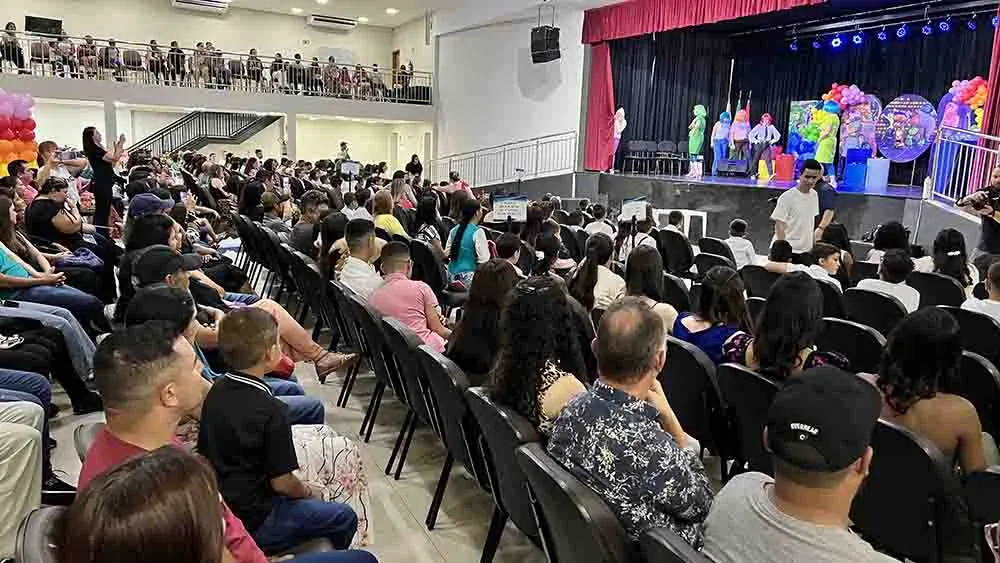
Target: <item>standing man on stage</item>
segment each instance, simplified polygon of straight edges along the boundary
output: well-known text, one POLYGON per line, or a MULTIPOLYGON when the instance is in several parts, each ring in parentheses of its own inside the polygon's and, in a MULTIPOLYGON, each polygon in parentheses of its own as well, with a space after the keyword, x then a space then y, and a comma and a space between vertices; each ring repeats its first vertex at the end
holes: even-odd
POLYGON ((771 146, 775 144, 780 140, 781 136, 777 129, 772 124, 772 116, 768 113, 764 113, 761 117, 760 122, 750 130, 748 138, 751 145, 751 152, 752 156, 749 170, 751 178, 757 178, 760 158, 764 157, 768 172, 768 176, 773 176, 773 166, 772 161, 771 146))
POLYGON ((822 175, 822 165, 814 159, 805 160, 804 167, 796 187, 785 191, 778 199, 771 218, 775 223, 775 233, 774 240, 786 240, 790 244, 795 255, 793 261, 797 263, 804 263, 813 246, 815 238, 815 220, 819 213, 819 197, 814 188, 822 175))

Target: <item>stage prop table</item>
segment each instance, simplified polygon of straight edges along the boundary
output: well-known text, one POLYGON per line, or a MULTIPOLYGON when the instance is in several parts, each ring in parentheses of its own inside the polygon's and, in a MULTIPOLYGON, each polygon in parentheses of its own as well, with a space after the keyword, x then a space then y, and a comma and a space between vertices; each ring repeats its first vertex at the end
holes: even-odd
POLYGON ((774 179, 780 181, 793 181, 794 177, 795 166, 796 160, 794 156, 789 154, 781 154, 776 157, 776 159, 774 179))
POLYGON ((859 189, 865 187, 866 178, 867 162, 872 152, 869 148, 859 148, 857 149, 847 149, 846 154, 843 182, 844 186, 859 189))
POLYGON ((887 188, 888 184, 888 180, 890 160, 883 158, 869 158, 867 162, 867 168, 865 184, 866 190, 883 190, 887 188))

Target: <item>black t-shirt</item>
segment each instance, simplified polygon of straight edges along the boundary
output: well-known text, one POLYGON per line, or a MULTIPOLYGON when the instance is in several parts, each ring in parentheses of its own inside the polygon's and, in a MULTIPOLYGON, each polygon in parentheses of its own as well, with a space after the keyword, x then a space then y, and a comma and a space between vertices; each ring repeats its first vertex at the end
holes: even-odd
POLYGON ((311 257, 315 256, 316 252, 314 245, 317 230, 315 224, 300 221, 293 228, 289 240, 289 245, 294 249, 311 257))
POLYGON ((415 163, 411 161, 405 166, 405 171, 413 175, 417 176, 421 176, 423 171, 423 167, 422 163, 417 162, 415 163))
MULTIPOLYGON (((981 234, 978 249, 984 252, 992 254, 1000 254, 1000 223, 994 217, 983 216, 981 219, 981 234)), ((993 189, 987 187, 980 190, 980 192, 985 192, 988 197, 986 204, 990 206, 995 212, 1000 210, 1000 189, 993 189)))
POLYGON ((64 209, 64 205, 46 198, 35 198, 25 211, 25 226, 29 234, 52 242, 56 242, 71 247, 82 241, 82 236, 79 232, 74 234, 64 234, 53 225, 53 219, 64 209))
POLYGON ((832 185, 821 179, 817 183, 815 189, 818 195, 819 213, 816 220, 818 225, 825 211, 829 210, 836 211, 836 201, 837 191, 832 185))
POLYGON ((210 461, 218 477, 220 492, 232 511, 252 534, 264 522, 270 513, 275 492, 271 487, 270 480, 298 469, 287 406, 273 396, 267 385, 257 378, 232 372, 216 381, 212 386, 204 402, 198 442, 198 452, 210 461))
POLYGON ((109 185, 115 181, 116 176, 112 165, 103 159, 106 154, 106 150, 100 147, 96 147, 90 152, 86 153, 87 158, 93 171, 93 180, 94 184, 109 185))

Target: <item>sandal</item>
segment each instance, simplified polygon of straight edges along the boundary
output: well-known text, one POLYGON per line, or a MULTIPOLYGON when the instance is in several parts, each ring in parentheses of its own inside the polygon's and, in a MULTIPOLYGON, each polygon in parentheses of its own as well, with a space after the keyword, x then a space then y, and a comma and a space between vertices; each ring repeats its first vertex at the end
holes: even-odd
POLYGON ((321 384, 325 384, 327 377, 339 369, 351 367, 358 361, 359 356, 356 354, 345 354, 327 351, 324 351, 312 359, 317 373, 318 378, 321 384))

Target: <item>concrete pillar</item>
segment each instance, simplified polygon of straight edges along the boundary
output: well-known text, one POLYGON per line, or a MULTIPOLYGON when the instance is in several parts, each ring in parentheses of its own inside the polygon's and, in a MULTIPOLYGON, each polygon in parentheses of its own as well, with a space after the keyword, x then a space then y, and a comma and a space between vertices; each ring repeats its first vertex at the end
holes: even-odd
MULTIPOLYGON (((115 102, 111 100, 104 100, 104 117, 105 121, 103 134, 104 144, 106 148, 112 147, 117 140, 119 132, 118 133, 117 115, 115 102)), ((136 140, 128 139, 126 145, 136 140)))
POLYGON ((297 115, 294 113, 285 113, 284 121, 286 157, 293 161, 297 160, 297 115))

